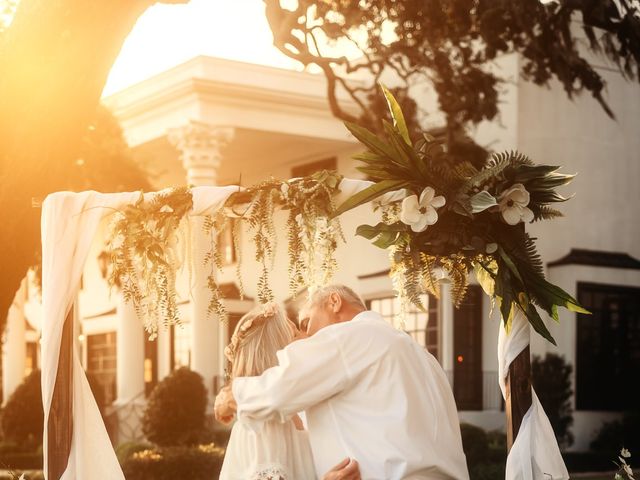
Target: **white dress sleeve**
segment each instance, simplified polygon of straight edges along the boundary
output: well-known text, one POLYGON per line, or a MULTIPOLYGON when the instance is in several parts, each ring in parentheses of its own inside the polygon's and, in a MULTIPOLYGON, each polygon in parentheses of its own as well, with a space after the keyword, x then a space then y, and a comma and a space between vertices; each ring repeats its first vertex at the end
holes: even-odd
POLYGON ((278 353, 279 365, 266 370, 260 377, 240 377, 233 380, 232 389, 237 405, 237 418, 252 428, 258 428, 264 421, 275 418, 284 421, 293 414, 319 403, 340 392, 349 384, 352 378, 339 341, 331 327, 327 327, 309 338, 294 342, 278 353))

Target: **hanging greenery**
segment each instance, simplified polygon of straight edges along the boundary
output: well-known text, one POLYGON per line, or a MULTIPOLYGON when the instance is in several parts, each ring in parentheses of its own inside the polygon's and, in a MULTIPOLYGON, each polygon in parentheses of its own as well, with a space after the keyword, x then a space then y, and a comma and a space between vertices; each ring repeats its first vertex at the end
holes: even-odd
POLYGON ((276 249, 276 236, 273 221, 275 209, 288 210, 287 229, 289 288, 294 297, 299 291, 306 288, 311 290, 328 282, 337 268, 335 252, 342 233, 338 219, 331 216, 334 210, 332 198, 337 192, 342 177, 333 172, 322 171, 309 176, 285 181, 272 179, 232 195, 225 206, 246 223, 256 249, 255 258, 261 265, 261 272, 258 282, 258 299, 260 303, 266 303, 273 300, 273 293, 270 288, 269 275, 276 249))
POLYGON ((378 199, 387 193, 404 189, 407 195, 383 215, 382 221, 376 225, 360 225, 356 233, 373 241, 374 245, 390 251, 392 280, 400 296, 423 310, 420 296, 427 292, 437 294, 436 281, 439 269, 446 271, 451 281, 454 302, 459 305, 466 292, 468 274, 474 271, 481 286, 499 306, 507 330, 517 308, 522 310, 535 330, 550 342, 556 344, 538 312, 536 305, 558 322, 558 306, 577 312, 588 313, 575 299, 558 287, 545 280, 542 262, 536 250, 535 240, 524 231, 524 223, 558 217, 562 214, 549 205, 567 200, 554 189, 570 182, 574 176, 560 173, 557 166, 537 165, 519 152, 496 153, 480 170, 468 162, 453 163, 440 142, 426 133, 415 143, 411 139, 400 107, 389 91, 382 86, 394 124, 383 121, 386 138, 381 138, 359 125, 346 123, 347 128, 369 150, 354 157, 363 163, 358 168, 376 183, 345 201, 332 215, 337 216, 359 205, 378 199))
POLYGON ((145 327, 151 338, 155 338, 159 323, 166 325, 180 323, 175 286, 176 272, 180 262, 178 227, 193 205, 191 193, 185 186, 156 196, 150 201, 145 201, 142 191, 135 204, 128 205, 121 211, 116 212, 107 243, 107 251, 111 260, 110 264, 109 283, 120 288, 125 300, 132 303, 139 318, 143 319, 145 327))
MULTIPOLYGON (((244 290, 241 275, 241 255, 239 231, 244 222, 256 248, 255 259, 262 269, 257 283, 257 296, 260 303, 272 301, 274 296, 270 287, 269 276, 275 258, 277 234, 274 224, 275 209, 288 210, 287 231, 290 288, 293 295, 303 288, 310 289, 328 283, 337 266, 335 256, 338 240, 342 235, 338 219, 332 217, 333 207, 332 197, 337 193, 341 177, 335 173, 323 171, 307 177, 286 181, 270 180, 231 195, 222 209, 204 219, 202 233, 209 238, 209 247, 201 261, 207 270, 207 281, 210 297, 207 312, 225 320, 227 313, 217 279, 223 268, 223 264, 218 243, 220 234, 230 229, 237 257, 236 276, 242 295, 244 290)), ((137 202, 116 213, 107 242, 107 252, 111 260, 109 283, 121 289, 125 301, 132 303, 138 316, 142 319, 151 338, 156 337, 159 324, 169 325, 181 322, 177 306, 176 273, 187 257, 187 246, 188 233, 179 234, 179 228, 194 204, 189 188, 181 187, 156 196, 150 201, 145 201, 142 192, 137 202)))

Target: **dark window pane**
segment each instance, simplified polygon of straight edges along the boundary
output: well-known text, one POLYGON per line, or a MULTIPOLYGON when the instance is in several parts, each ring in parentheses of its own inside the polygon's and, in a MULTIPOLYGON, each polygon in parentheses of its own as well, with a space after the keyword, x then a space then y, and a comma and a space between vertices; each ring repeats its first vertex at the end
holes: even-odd
POLYGON ((634 383, 628 380, 628 372, 640 371, 640 288, 625 287, 587 283, 578 283, 578 301, 590 311, 593 315, 577 314, 576 357, 576 409, 581 410, 622 411, 637 407, 637 397, 634 383))

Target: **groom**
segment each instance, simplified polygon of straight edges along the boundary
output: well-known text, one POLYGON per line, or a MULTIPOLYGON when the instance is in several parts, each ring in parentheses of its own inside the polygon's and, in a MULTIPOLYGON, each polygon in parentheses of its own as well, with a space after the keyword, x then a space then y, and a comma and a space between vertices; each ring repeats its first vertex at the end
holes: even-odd
POLYGON ((279 365, 265 371, 261 376, 235 378, 230 389, 223 390, 216 400, 216 419, 228 422, 236 411, 239 419, 256 428, 272 417, 284 419, 305 410, 314 459, 317 472, 327 472, 345 457, 358 459, 362 479, 444 479, 465 480, 469 478, 462 446, 458 416, 452 392, 444 372, 436 360, 408 335, 393 328, 379 314, 367 310, 359 296, 346 286, 334 285, 320 289, 313 294, 301 312, 301 321, 308 322, 307 338, 294 342, 278 353, 279 365))

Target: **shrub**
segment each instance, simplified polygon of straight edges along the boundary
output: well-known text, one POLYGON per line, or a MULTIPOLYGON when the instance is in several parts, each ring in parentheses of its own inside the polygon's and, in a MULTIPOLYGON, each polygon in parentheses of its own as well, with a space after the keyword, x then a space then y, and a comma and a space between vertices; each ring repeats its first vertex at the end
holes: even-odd
POLYGON ((573 393, 571 382, 572 366, 565 361, 564 357, 554 354, 547 354, 544 359, 534 356, 531 363, 532 383, 552 426, 560 447, 565 448, 572 445, 574 439, 570 429, 573 423, 571 400, 573 393))
POLYGON ((175 371, 156 386, 149 398, 142 422, 143 432, 148 440, 160 446, 168 446, 191 445, 196 444, 205 433, 205 411, 207 403, 207 393, 201 376, 185 367, 175 371))
POLYGON ((124 464, 132 455, 140 451, 153 449, 153 446, 146 443, 136 442, 126 442, 121 444, 115 449, 116 455, 118 459, 120 464, 124 464))
POLYGON ((223 461, 224 451, 212 444, 188 447, 169 447, 139 451, 127 459, 122 465, 126 480, 174 480, 180 478, 188 478, 192 480, 208 480, 218 477, 223 461))
POLYGON ((473 425, 462 423, 461 426, 461 432, 463 447, 469 468, 483 462, 487 459, 489 452, 489 445, 486 432, 483 429, 473 425))
POLYGON ((616 459, 622 447, 629 449, 633 454, 640 451, 640 436, 638 432, 640 429, 640 412, 626 412, 621 420, 619 420, 605 423, 589 446, 591 450, 607 458, 616 459))
POLYGON ((40 377, 40 370, 34 370, 17 388, 8 400, 0 416, 0 426, 5 440, 15 442, 24 450, 35 449, 42 441, 44 416, 43 412, 40 377))
POLYGON ((490 480, 504 478, 505 465, 506 461, 506 435, 498 431, 485 432, 483 429, 473 425, 462 423, 461 428, 462 441, 471 480, 490 480))

